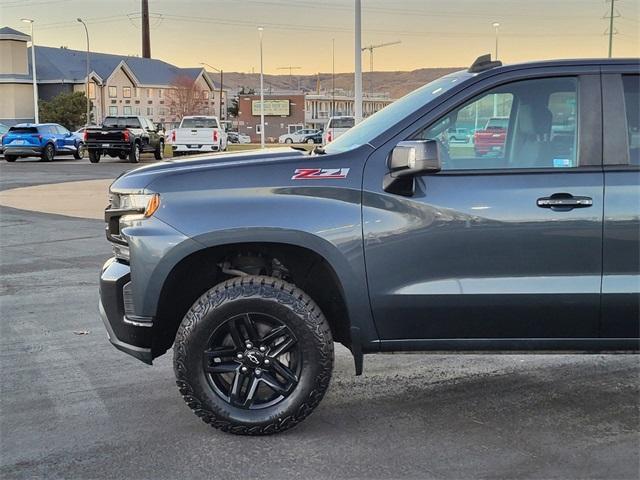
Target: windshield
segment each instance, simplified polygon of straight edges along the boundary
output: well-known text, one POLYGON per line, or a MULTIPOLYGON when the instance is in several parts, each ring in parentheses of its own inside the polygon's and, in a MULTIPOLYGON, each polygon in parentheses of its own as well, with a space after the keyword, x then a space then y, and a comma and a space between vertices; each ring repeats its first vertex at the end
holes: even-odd
POLYGON ((328 129, 333 128, 344 128, 348 129, 354 127, 355 123, 355 119, 352 117, 339 117, 335 118, 331 118, 329 122, 327 127, 328 129))
POLYGON ((141 128, 141 124, 138 117, 106 117, 103 123, 103 127, 112 128, 141 128))
POLYGON ((372 115, 327 145, 324 150, 327 153, 338 153, 348 151, 369 143, 389 128, 396 124, 454 86, 473 76, 464 70, 463 72, 456 72, 440 78, 417 89, 372 115))
POLYGON ((218 128, 218 124, 216 118, 198 117, 191 118, 184 118, 182 121, 181 128, 218 128))

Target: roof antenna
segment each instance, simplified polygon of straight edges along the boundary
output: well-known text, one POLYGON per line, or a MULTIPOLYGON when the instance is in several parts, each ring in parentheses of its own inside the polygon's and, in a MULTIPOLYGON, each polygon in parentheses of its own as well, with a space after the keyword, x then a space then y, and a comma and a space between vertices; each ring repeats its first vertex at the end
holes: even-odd
POLYGON ((502 62, 498 60, 492 61, 491 58, 491 54, 485 54, 478 57, 469 68, 468 71, 470 73, 478 73, 502 66, 502 62))

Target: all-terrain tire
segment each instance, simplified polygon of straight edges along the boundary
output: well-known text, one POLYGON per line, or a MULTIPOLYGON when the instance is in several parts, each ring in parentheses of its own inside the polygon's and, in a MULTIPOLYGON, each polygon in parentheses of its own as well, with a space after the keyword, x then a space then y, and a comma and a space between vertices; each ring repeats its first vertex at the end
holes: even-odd
POLYGON ((98 163, 100 160, 101 156, 101 152, 98 150, 88 150, 88 154, 90 162, 91 163, 98 163))
POLYGON ((160 141, 154 152, 154 156, 155 160, 161 160, 163 159, 164 151, 164 142, 160 141))
POLYGON ((222 431, 245 435, 267 435, 283 431, 296 425, 309 415, 323 398, 330 382, 334 354, 332 334, 327 321, 317 305, 308 295, 294 285, 278 279, 262 276, 245 276, 230 279, 215 286, 200 297, 186 314, 177 332, 174 349, 174 368, 177 385, 187 405, 205 422, 222 431), (250 312, 264 312, 277 316, 296 336, 303 359, 298 383, 288 396, 274 405, 256 410, 248 410, 234 406, 217 394, 207 379, 203 360, 203 355, 212 332, 234 315, 250 312))
POLYGON ((132 146, 130 151, 128 157, 130 163, 139 163, 140 159, 141 152, 141 148, 139 143, 134 143, 132 146))

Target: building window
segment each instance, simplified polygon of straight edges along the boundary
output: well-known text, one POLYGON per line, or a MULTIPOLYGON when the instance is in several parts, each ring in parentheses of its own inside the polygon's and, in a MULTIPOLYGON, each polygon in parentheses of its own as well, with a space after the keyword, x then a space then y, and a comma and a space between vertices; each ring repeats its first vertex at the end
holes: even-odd
POLYGON ((130 115, 132 114, 132 110, 131 106, 125 106, 124 105, 123 110, 124 115, 130 115))
POLYGON ((148 98, 152 98, 153 94, 153 89, 149 88, 147 90, 147 96, 148 98))
POLYGON ((261 124, 257 124, 256 127, 256 134, 261 134, 261 124))
POLYGON ((203 91, 203 99, 208 100, 209 98, 209 92, 205 91, 203 91))
POLYGON ((134 109, 134 113, 135 115, 139 115, 141 114, 141 110, 140 107, 135 107, 134 109))
POLYGON ((118 115, 118 107, 116 106, 109 106, 109 114, 110 116, 114 116, 118 115))
POLYGON ((163 89, 158 89, 158 96, 159 98, 163 98, 163 89))
POLYGON ((148 116, 152 116, 153 114, 153 107, 147 107, 147 114, 148 116))
POLYGON ((95 99, 95 83, 91 82, 89 84, 89 91, 88 89, 89 98, 94 99, 95 99))
POLYGON ((110 98, 114 98, 117 97, 117 87, 115 86, 109 86, 108 90, 109 92, 109 96, 110 98))
POLYGON ((125 86, 124 88, 123 86, 123 97, 126 98, 131 98, 131 87, 129 87, 125 86))

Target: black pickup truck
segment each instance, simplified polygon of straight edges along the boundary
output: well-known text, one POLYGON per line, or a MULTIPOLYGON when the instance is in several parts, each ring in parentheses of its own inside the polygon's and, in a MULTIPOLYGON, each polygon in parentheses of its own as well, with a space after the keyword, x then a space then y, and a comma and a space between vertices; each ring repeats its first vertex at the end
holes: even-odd
POLYGON ((89 128, 85 130, 84 141, 91 163, 98 163, 102 155, 108 155, 114 158, 117 157, 123 160, 127 159, 132 163, 139 163, 140 154, 146 152, 153 152, 156 159, 161 160, 163 155, 164 145, 163 135, 159 133, 152 121, 142 116, 110 116, 105 118, 102 127, 89 128))

